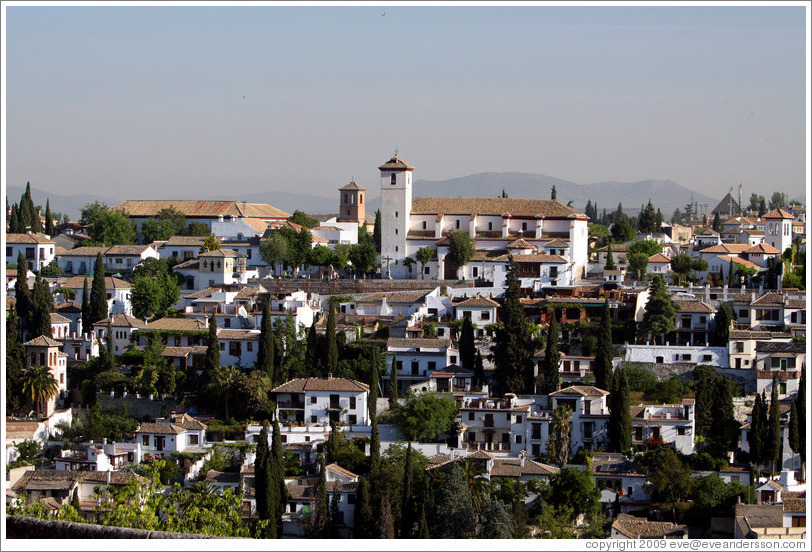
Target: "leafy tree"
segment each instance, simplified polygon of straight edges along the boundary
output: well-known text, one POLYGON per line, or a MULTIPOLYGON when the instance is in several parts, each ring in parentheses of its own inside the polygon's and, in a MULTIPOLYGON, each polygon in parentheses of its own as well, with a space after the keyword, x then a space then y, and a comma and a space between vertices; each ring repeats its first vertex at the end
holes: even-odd
POLYGON ((139 318, 146 319, 153 317, 159 318, 165 316, 168 310, 180 299, 180 288, 176 277, 170 273, 168 263, 162 259, 147 259, 134 268, 133 287, 131 298, 134 315, 139 318))
POLYGON ((411 392, 404 405, 400 406, 394 413, 395 422, 408 440, 434 440, 441 434, 451 430, 456 412, 456 405, 453 397, 446 395, 441 395, 431 392, 426 392, 416 396, 411 392))
POLYGON ((749 211, 758 211, 761 203, 765 199, 764 196, 759 195, 755 193, 751 193, 749 205, 749 211))
POLYGON ((731 507, 738 497, 744 493, 744 487, 739 483, 726 484, 717 474, 712 474, 696 480, 693 487, 693 498, 695 506, 702 511, 709 512, 717 512, 726 502, 731 507))
POLYGON ((271 473, 270 484, 277 489, 274 497, 275 501, 275 508, 271 508, 272 519, 276 521, 278 534, 282 534, 282 516, 285 511, 288 497, 285 479, 285 451, 282 444, 278 418, 274 421, 270 454, 268 456, 271 473))
POLYGON ((649 257, 645 253, 641 253, 630 253, 627 258, 629 267, 636 275, 638 280, 642 280, 646 272, 649 257))
POLYGON ((773 210, 786 207, 788 203, 787 196, 785 193, 775 191, 772 195, 769 204, 769 209, 773 210))
POLYGON ((221 244, 219 238, 210 234, 205 237, 203 244, 200 249, 200 253, 203 253, 211 251, 215 251, 221 249, 221 244))
POLYGON ((45 266, 40 270, 40 274, 44 277, 54 277, 64 275, 64 271, 59 267, 55 259, 45 266))
POLYGON ((611 236, 610 230, 606 226, 591 221, 588 225, 588 233, 591 238, 595 238, 598 247, 601 247, 606 244, 609 240, 611 236))
POLYGON ((514 533, 514 521, 511 512, 506 504, 500 500, 487 495, 483 499, 482 511, 480 515, 480 538, 505 539, 512 538, 514 533))
POLYGON ((659 447, 647 451, 643 459, 643 468, 648 482, 645 488, 654 500, 661 501, 671 505, 672 516, 675 520, 677 504, 690 496, 693 488, 693 479, 690 474, 689 467, 683 464, 672 449, 665 447, 659 447))
POLYGON ((58 394, 58 384, 50 370, 47 366, 30 366, 22 372, 21 379, 21 390, 24 396, 30 401, 38 415, 46 415, 47 411, 47 404, 49 400, 58 394))
POLYGON ((290 247, 286 236, 279 232, 275 232, 270 238, 261 242, 260 247, 260 258, 271 267, 273 275, 276 276, 276 265, 285 263, 288 256, 288 251, 290 247))
POLYGON ((433 513, 431 517, 433 522, 431 533, 434 538, 465 538, 472 537, 476 528, 476 522, 471 493, 464 475, 461 469, 455 462, 445 475, 435 493, 433 513))
POLYGON ((571 467, 565 467, 558 473, 550 476, 550 491, 549 496, 551 504, 559 508, 563 508, 570 512, 570 521, 574 520, 579 514, 585 514, 588 518, 596 515, 600 506, 600 491, 595 487, 590 471, 571 467))
POLYGON ((559 382, 559 376, 560 354, 558 343, 558 323, 554 309, 552 312, 546 340, 545 341, 545 354, 542 365, 541 375, 541 394, 549 394, 557 390, 559 382))
POLYGON ((92 203, 85 204, 83 208, 80 209, 80 224, 85 225, 92 225, 100 214, 108 210, 109 206, 101 202, 95 201, 92 203))
POLYGON ((350 247, 349 252, 349 258, 356 273, 363 275, 371 271, 377 265, 377 252, 374 243, 370 237, 350 247))
POLYGON ((765 200, 762 196, 760 203, 759 204, 758 213, 758 217, 760 218, 764 216, 767 212, 767 205, 765 200))
POLYGON ((124 213, 105 209, 97 213, 93 218, 89 232, 92 239, 96 242, 102 243, 108 246, 134 244, 137 236, 135 226, 124 213))
POLYGON ((670 264, 671 270, 678 275, 678 285, 680 285, 684 276, 694 270, 694 260, 689 254, 681 253, 676 255, 671 259, 670 264))
POLYGON ((451 264, 454 270, 457 271, 468 263, 472 259, 475 252, 475 246, 473 240, 467 232, 459 231, 453 231, 449 236, 449 252, 446 258, 451 264))
POLYGON ((421 274, 424 279, 425 273, 425 267, 431 260, 434 256, 435 252, 431 246, 426 246, 419 249, 415 252, 415 258, 421 265, 421 274))
POLYGON ((597 349, 593 366, 593 371, 595 378, 595 384, 598 388, 606 390, 611 389, 613 351, 611 319, 608 298, 604 301, 597 343, 597 349))
POLYGON ((627 369, 621 367, 615 375, 612 388, 609 397, 609 403, 610 415, 607 430, 612 451, 626 453, 631 449, 632 439, 632 430, 630 410, 629 384, 627 377, 627 369))
POLYGON ((680 308, 668 292, 662 275, 656 275, 652 281, 650 288, 650 294, 646 306, 641 327, 641 331, 648 336, 653 336, 654 339, 661 338, 675 329, 675 317, 680 308))
POLYGON ((317 245, 310 250, 308 254, 307 261, 310 265, 322 267, 331 266, 333 258, 333 253, 331 249, 325 246, 317 245))
POLYGON ((611 234, 616 243, 624 243, 633 240, 636 235, 636 231, 625 218, 624 218, 612 224, 611 234))
POLYGON ((299 210, 295 210, 294 212, 287 220, 292 223, 302 226, 306 228, 313 228, 319 225, 319 221, 315 218, 310 216, 303 212, 299 210))
POLYGON ((724 230, 724 226, 722 221, 718 212, 715 212, 712 224, 712 229, 716 232, 721 232, 724 230))
POLYGON ((19 394, 10 391, 20 388, 19 382, 22 376, 24 368, 25 349, 20 340, 19 320, 17 315, 16 310, 12 309, 9 313, 6 322, 6 334, 5 338, 6 360, 6 409, 9 414, 17 412, 22 409, 22 405, 19 394))
POLYGON ((97 322, 108 317, 108 306, 106 292, 106 286, 102 253, 98 253, 97 255, 92 282, 90 295, 88 323, 90 327, 97 322))
POLYGON ((353 535, 355 539, 370 538, 371 534, 370 529, 374 521, 373 515, 370 503, 370 491, 368 477, 359 478, 356 496, 356 507, 354 521, 353 535))
POLYGON ((495 379, 498 394, 510 393, 534 392, 533 377, 533 353, 535 349, 526 315, 520 299, 521 292, 517 266, 510 257, 506 281, 506 289, 502 306, 499 315, 501 326, 497 328, 493 350, 496 363, 495 379))

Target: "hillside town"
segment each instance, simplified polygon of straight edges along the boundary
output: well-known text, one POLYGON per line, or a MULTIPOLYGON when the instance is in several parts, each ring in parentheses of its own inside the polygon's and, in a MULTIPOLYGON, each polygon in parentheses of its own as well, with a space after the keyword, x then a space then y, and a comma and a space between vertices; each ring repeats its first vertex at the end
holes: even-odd
POLYGON ((84 526, 244 538, 806 539, 806 210, 783 194, 725 197, 707 214, 688 201, 667 220, 652 197, 638 206, 574 206, 552 188, 547 199, 516 199, 503 189, 486 198, 412 196, 414 167, 397 153, 377 167, 379 182, 349 182, 338 187, 335 213, 285 212, 268 204, 190 199, 131 200, 112 206, 89 202, 77 222, 33 203, 29 191, 7 208, 5 301, 6 349, 5 492, 9 536, 27 537, 32 526, 69 537, 84 526), (381 209, 367 211, 368 193, 380 192, 381 209))

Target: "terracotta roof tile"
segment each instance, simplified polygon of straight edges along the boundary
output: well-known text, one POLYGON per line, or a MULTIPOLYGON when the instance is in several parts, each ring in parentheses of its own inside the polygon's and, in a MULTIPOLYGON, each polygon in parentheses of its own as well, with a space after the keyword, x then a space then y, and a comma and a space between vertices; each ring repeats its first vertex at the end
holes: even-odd
POLYGON ((53 339, 49 337, 43 336, 39 336, 25 343, 24 346, 50 347, 62 347, 62 343, 53 339))
POLYGON ((206 323, 198 319, 184 318, 173 318, 165 317, 149 323, 142 329, 146 331, 155 330, 163 330, 170 331, 174 330, 179 331, 207 331, 208 328, 206 323))
POLYGON ((147 249, 154 249, 150 243, 146 245, 116 245, 112 246, 105 252, 104 256, 115 256, 119 255, 124 256, 141 256, 147 249))
POLYGON ((338 391, 361 392, 369 390, 369 386, 358 381, 342 378, 300 378, 291 380, 277 387, 270 392, 275 393, 302 393, 308 391, 338 391))
POLYGON ((367 189, 352 181, 347 184, 339 189, 341 191, 348 191, 355 190, 360 191, 364 191, 367 189))
POLYGON ((135 432, 138 433, 163 434, 178 434, 185 433, 186 429, 171 423, 142 423, 135 432))
POLYGON ((445 338, 388 338, 387 343, 387 348, 448 348, 452 347, 452 340, 445 338))
POLYGON ((480 215, 503 215, 509 213, 513 217, 534 217, 538 216, 556 218, 586 218, 585 214, 552 200, 505 198, 440 198, 412 197, 412 214, 467 214, 476 213, 480 215))
POLYGON ((671 522, 655 522, 649 521, 644 518, 635 517, 627 514, 619 514, 613 523, 612 528, 630 538, 636 539, 641 538, 663 538, 669 536, 677 536, 687 533, 687 525, 678 525, 671 522))
POLYGON ((379 170, 413 170, 415 166, 413 166, 404 160, 396 156, 394 156, 383 164, 379 166, 379 170))
POLYGON ((7 244, 25 244, 29 243, 38 244, 53 244, 54 242, 47 235, 32 233, 10 233, 5 235, 7 244))
POLYGON ((459 307, 497 307, 499 304, 495 301, 487 297, 483 297, 480 295, 476 295, 478 296, 472 298, 466 299, 460 302, 455 304, 454 306, 459 307))
POLYGON ((770 218, 772 219, 776 218, 783 219, 794 219, 794 216, 785 210, 783 209, 776 209, 764 215, 763 218, 766 219, 770 218))
POLYGON ((575 396, 573 395, 582 396, 600 396, 606 395, 610 394, 606 391, 593 386, 583 386, 575 385, 550 393, 550 396, 575 396))
POLYGON ((272 218, 288 218, 290 214, 264 203, 250 203, 230 201, 195 200, 127 200, 121 204, 111 208, 112 211, 125 212, 130 216, 149 217, 156 216, 160 210, 171 207, 176 209, 188 217, 211 217, 228 216, 261 218, 265 217, 272 218))

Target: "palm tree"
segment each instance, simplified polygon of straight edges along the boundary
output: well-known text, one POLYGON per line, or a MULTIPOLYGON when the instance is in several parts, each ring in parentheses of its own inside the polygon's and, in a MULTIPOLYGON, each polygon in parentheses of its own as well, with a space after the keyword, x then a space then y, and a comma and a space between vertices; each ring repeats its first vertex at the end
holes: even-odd
POLYGON ((485 472, 482 460, 466 459, 459 462, 460 466, 466 478, 472 497, 474 510, 480 513, 484 496, 489 492, 489 485, 488 481, 485 477, 485 472))
POLYGON ((22 379, 22 390, 25 396, 30 399, 37 415, 47 410, 47 401, 58 394, 58 383, 47 366, 30 366, 23 372, 22 379))
POLYGON ((556 437, 557 445, 559 467, 563 470, 566 466, 569 455, 570 443, 570 436, 571 428, 570 423, 572 412, 567 406, 559 405, 553 415, 553 426, 556 437))

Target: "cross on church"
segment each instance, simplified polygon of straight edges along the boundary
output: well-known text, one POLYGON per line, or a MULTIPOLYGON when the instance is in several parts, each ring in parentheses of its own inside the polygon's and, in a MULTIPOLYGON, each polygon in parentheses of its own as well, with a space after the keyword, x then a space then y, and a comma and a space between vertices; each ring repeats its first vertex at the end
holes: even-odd
POLYGON ((386 262, 386 266, 387 278, 391 280, 391 275, 389 266, 389 262, 394 259, 391 257, 387 256, 383 256, 382 255, 381 260, 386 262))

